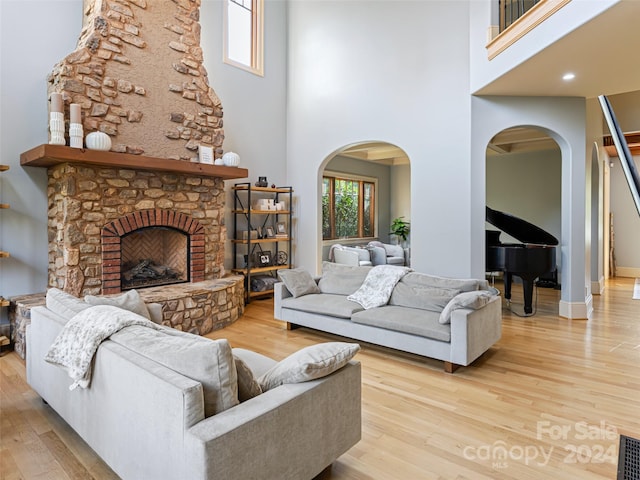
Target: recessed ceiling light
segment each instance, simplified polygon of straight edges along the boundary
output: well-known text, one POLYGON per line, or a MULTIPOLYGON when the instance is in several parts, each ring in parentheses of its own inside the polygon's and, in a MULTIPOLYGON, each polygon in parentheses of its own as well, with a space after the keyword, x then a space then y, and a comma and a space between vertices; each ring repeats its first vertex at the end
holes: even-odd
POLYGON ((565 81, 569 81, 574 79, 575 78, 575 74, 573 73, 567 73, 563 75, 562 79, 565 81))

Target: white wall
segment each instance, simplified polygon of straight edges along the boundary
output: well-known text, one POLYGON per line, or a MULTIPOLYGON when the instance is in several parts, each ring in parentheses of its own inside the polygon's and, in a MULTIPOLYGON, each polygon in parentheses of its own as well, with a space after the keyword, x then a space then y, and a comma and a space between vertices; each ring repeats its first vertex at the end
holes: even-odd
MULTIPOLYGON (((614 167, 610 169, 611 191, 610 195, 611 199, 610 206, 613 217, 615 241, 614 246, 617 270, 617 275, 640 276, 640 251, 638 247, 640 236, 640 216, 635 208, 623 170, 618 157, 612 157, 614 167)), ((608 96, 621 129, 625 132, 640 131, 640 91, 620 95, 608 96)), ((640 156, 634 156, 636 167, 640 173, 640 156)), ((605 123, 604 130, 605 134, 609 134, 608 128, 605 123)))
MULTIPOLYGON (((224 151, 234 151, 240 155, 241 166, 249 169, 249 178, 226 181, 227 187, 239 182, 249 181, 253 184, 261 176, 266 176, 269 182, 281 186, 288 185, 286 175, 286 92, 287 84, 286 69, 287 65, 286 50, 287 27, 286 22, 287 8, 285 0, 265 0, 264 17, 265 36, 264 41, 264 76, 259 76, 223 63, 223 0, 202 0, 200 22, 202 27, 201 42, 204 53, 204 63, 208 72, 210 85, 214 88, 223 105, 225 138, 224 151)), ((231 242, 227 241, 225 253, 225 267, 228 271, 233 265, 233 254, 231 242)), ((227 240, 232 238, 233 217, 227 207, 226 223, 227 227, 227 240)), ((227 205, 233 205, 232 191, 227 188, 227 205)), ((301 193, 295 188, 294 198, 301 193)))
MULTIPOLYGON (((518 217, 541 228, 561 240, 561 155, 559 149, 544 151, 487 156, 487 177, 486 204, 492 208, 518 217)), ((512 242, 521 243, 503 232, 500 239, 504 243, 512 242)), ((493 230, 497 227, 487 226, 493 230)))
POLYGON ((0 163, 10 165, 10 170, 2 175, 2 202, 11 204, 11 209, 0 211, 0 248, 11 253, 11 258, 1 260, 0 294, 6 297, 29 293, 44 292, 47 286, 47 265, 48 261, 46 175, 46 169, 32 167, 24 168, 20 166, 20 153, 48 141, 48 119, 47 76, 57 62, 74 50, 82 24, 82 0, 52 1, 1 0, 0 5, 0 163))
POLYGON ((411 160, 412 267, 441 275, 466 276, 470 274, 470 180, 469 164, 470 112, 468 50, 468 3, 441 1, 419 2, 344 2, 322 0, 290 3, 289 15, 288 178, 294 186, 306 195, 300 198, 296 264, 317 272, 320 265, 320 173, 324 161, 337 149, 345 145, 370 139, 389 142, 402 148, 411 160))
POLYGON ((411 222, 411 168, 409 164, 407 165, 398 165, 391 168, 391 189, 390 212, 390 217, 392 220, 398 217, 404 217, 405 221, 411 222))
MULTIPOLYGON (((619 158, 613 157, 613 166, 610 170, 611 185, 610 183, 611 210, 613 217, 614 241, 614 249, 618 276, 635 276, 640 275, 640 252, 638 248, 640 241, 640 216, 635 207, 619 158)), ((633 157, 637 169, 640 173, 640 156, 633 157)))

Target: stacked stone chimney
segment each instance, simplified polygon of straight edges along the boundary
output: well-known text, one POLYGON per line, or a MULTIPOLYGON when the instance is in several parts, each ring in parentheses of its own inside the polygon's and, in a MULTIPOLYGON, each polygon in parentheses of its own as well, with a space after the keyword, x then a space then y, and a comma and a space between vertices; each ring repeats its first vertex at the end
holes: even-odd
POLYGON ((222 104, 209 84, 207 72, 203 65, 203 53, 200 45, 199 0, 85 0, 83 25, 76 50, 56 65, 48 79, 48 91, 63 93, 68 133, 69 107, 71 103, 80 104, 84 134, 94 131, 102 131, 111 136, 112 151, 188 161, 198 155, 198 145, 213 146, 216 158, 221 156, 223 139, 222 104))

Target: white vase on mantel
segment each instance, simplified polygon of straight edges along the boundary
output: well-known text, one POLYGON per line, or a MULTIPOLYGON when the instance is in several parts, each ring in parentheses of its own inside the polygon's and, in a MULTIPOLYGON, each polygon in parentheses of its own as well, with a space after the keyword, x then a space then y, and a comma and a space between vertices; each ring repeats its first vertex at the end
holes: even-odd
POLYGON ((226 152, 222 157, 223 162, 225 166, 237 167, 239 165, 240 161, 240 157, 237 153, 233 152, 226 152))
POLYGON ((106 151, 110 150, 112 144, 111 139, 108 134, 103 132, 95 131, 90 133, 85 137, 85 141, 87 148, 93 150, 106 151))

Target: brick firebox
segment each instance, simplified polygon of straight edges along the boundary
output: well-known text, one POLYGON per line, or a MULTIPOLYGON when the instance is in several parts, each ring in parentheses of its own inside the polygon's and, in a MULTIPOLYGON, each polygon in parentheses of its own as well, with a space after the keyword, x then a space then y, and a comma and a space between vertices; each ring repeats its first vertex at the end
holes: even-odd
POLYGON ((184 233, 188 238, 188 266, 189 274, 188 279, 192 282, 199 282, 205 279, 205 231, 204 226, 190 215, 170 210, 153 209, 136 211, 106 224, 102 229, 101 239, 102 247, 102 294, 108 294, 119 293, 122 289, 122 239, 127 235, 137 231, 157 227, 164 227, 171 228, 184 233))

